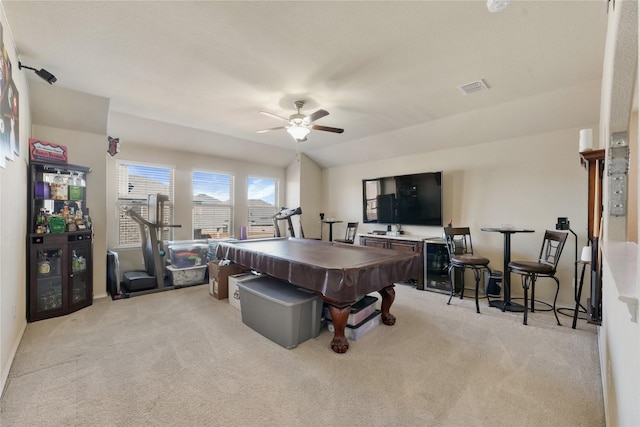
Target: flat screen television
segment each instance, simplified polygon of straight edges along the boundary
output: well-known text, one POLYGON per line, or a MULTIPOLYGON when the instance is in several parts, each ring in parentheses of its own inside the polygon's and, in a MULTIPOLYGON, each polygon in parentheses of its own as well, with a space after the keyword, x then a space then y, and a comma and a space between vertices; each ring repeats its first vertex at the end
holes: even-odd
POLYGON ((429 172, 363 180, 363 223, 372 223, 432 226, 443 226, 442 200, 443 196, 442 183, 442 171, 437 172, 429 172))

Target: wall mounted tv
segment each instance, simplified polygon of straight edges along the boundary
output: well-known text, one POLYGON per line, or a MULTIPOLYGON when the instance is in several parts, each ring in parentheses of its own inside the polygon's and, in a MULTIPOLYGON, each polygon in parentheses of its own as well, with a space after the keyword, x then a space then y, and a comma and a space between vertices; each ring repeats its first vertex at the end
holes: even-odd
POLYGON ((372 223, 432 226, 443 226, 442 201, 443 196, 442 185, 442 172, 426 172, 421 173, 363 180, 363 223, 372 223))

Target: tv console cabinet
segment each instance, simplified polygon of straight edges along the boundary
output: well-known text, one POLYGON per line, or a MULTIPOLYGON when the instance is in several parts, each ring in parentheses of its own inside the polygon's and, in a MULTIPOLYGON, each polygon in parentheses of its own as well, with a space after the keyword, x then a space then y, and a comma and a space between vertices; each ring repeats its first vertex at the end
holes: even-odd
POLYGON ((423 258, 423 268, 418 278, 414 278, 417 290, 426 290, 444 292, 449 292, 451 284, 447 271, 449 260, 446 248, 442 239, 438 237, 430 237, 406 235, 387 235, 359 234, 359 245, 395 250, 420 253, 423 258))

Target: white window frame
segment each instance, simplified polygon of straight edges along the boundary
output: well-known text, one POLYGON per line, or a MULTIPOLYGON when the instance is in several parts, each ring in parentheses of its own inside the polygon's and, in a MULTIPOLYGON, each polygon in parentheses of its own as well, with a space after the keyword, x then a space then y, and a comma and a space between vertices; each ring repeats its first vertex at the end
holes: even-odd
MULTIPOLYGON (((227 172, 207 170, 193 170, 191 175, 192 179, 192 235, 194 239, 219 238, 225 238, 234 236, 234 190, 235 178, 233 174, 227 172), (194 179, 194 174, 200 174, 221 175, 229 178, 229 199, 226 201, 208 201, 205 197, 201 197, 200 200, 196 200, 196 191, 194 179), (203 215, 207 215, 207 208, 223 208, 229 210, 229 216, 227 220, 223 220, 228 224, 213 224, 210 230, 199 226, 204 222, 199 217, 203 215), (203 231, 211 231, 204 235, 203 231), (200 235, 195 231, 200 230, 200 235)), ((212 199, 219 200, 215 195, 206 194, 212 199)))
MULTIPOLYGON (((140 247, 142 241, 139 232, 139 225, 129 218, 126 212, 130 207, 142 214, 143 218, 148 220, 147 211, 148 199, 141 197, 122 197, 120 180, 121 170, 123 166, 155 168, 160 169, 166 169, 169 174, 169 181, 168 188, 158 185, 158 191, 152 191, 145 195, 161 193, 169 197, 169 201, 164 204, 165 210, 165 219, 169 224, 173 223, 174 213, 174 206, 173 206, 175 182, 175 166, 171 165, 158 164, 123 160, 116 160, 115 187, 116 194, 115 225, 117 236, 116 248, 133 248, 140 247), (138 233, 138 238, 134 241, 131 238, 127 239, 122 235, 121 226, 122 221, 133 222, 138 233)), ((173 227, 168 227, 162 230, 162 240, 165 241, 173 240, 173 227)), ((127 180, 127 185, 130 185, 131 180, 127 180)))
POLYGON ((247 210, 248 238, 255 238, 274 237, 274 230, 273 219, 269 219, 279 211, 278 205, 279 201, 279 179, 274 177, 264 176, 249 176, 246 181, 247 191, 247 210), (252 209, 250 195, 250 184, 251 180, 268 180, 274 182, 273 205, 272 209, 266 206, 264 208, 264 212, 259 214, 259 218, 253 218, 255 212, 255 208, 252 209))

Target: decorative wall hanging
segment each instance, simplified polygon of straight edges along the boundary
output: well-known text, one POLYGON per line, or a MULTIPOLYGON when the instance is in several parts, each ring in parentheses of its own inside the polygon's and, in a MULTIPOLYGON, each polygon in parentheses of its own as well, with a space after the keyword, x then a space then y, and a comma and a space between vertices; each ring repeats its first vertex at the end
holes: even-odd
POLYGON ((30 138, 29 142, 30 160, 32 161, 50 163, 57 163, 66 164, 68 160, 67 153, 67 147, 60 145, 36 139, 30 138))
POLYGON ((108 148, 107 152, 113 157, 120 152, 120 145, 119 138, 113 138, 109 136, 108 137, 108 148))
POLYGON ((4 33, 2 25, 0 23, 0 131, 0 167, 5 167, 5 158, 13 161, 16 156, 20 156, 19 121, 19 94, 16 85, 12 78, 12 66, 4 41, 4 33))

